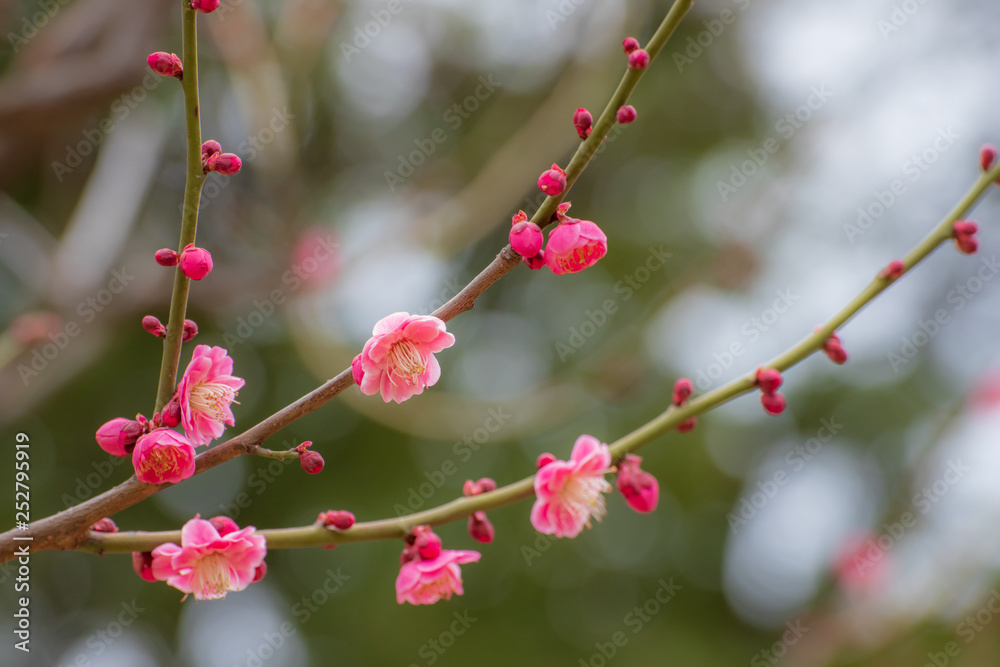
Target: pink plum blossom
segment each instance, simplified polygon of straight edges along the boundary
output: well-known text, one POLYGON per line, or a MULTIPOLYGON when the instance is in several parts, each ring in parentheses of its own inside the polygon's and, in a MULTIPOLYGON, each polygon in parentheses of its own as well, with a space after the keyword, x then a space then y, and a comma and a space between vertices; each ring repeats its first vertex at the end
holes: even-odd
POLYGON ((245 382, 242 378, 233 376, 233 361, 224 348, 201 345, 195 347, 191 360, 176 390, 181 406, 181 422, 187 436, 195 446, 206 445, 223 434, 226 425, 232 426, 235 422, 231 406, 245 382))
POLYGON ((185 436, 169 429, 161 428, 153 431, 139 438, 132 453, 132 459, 136 475, 140 481, 152 484, 177 483, 192 476, 195 470, 195 449, 185 436))
POLYGON ((537 498, 531 511, 531 522, 537 531, 559 537, 576 537, 585 527, 589 527, 591 518, 599 520, 606 514, 606 506, 603 494, 613 489, 604 477, 611 465, 611 456, 607 445, 590 435, 581 435, 575 443, 569 461, 551 460, 539 469, 535 476, 534 485, 537 498))
MULTIPOLYGON (((434 354, 454 345, 455 336, 447 332, 445 322, 436 317, 412 315, 405 312, 398 312, 385 317, 375 324, 372 337, 367 341, 363 349, 360 362, 363 375, 360 385, 361 392, 370 396, 380 392, 384 401, 401 403, 414 395, 421 394, 426 387, 433 386, 440 378, 441 368, 434 354)), ((355 369, 355 379, 359 375, 355 369)))
POLYGON ((519 211, 512 219, 512 228, 509 234, 509 241, 512 249, 523 257, 532 258, 540 253, 544 241, 542 232, 539 226, 528 219, 524 211, 519 211))
POLYGON ((607 237, 594 222, 566 217, 550 234, 544 253, 545 262, 552 272, 558 275, 578 272, 593 265, 607 253, 607 237))
POLYGON ((481 553, 474 551, 442 549, 434 559, 412 559, 402 565, 396 581, 397 602, 402 605, 405 601, 415 605, 426 605, 433 604, 442 599, 449 600, 453 594, 462 595, 463 591, 460 564, 475 562, 481 558, 481 553))
POLYGON ((221 535, 211 522, 197 516, 183 525, 181 546, 171 543, 163 544, 153 550, 152 572, 157 580, 164 581, 186 594, 192 594, 199 600, 224 598, 229 591, 241 591, 256 579, 258 570, 263 564, 266 553, 266 539, 261 535, 255 534, 255 528, 250 526, 221 535))
POLYGON ((546 194, 550 196, 557 196, 563 192, 567 183, 566 172, 554 163, 551 168, 543 172, 539 177, 537 183, 539 189, 546 194))

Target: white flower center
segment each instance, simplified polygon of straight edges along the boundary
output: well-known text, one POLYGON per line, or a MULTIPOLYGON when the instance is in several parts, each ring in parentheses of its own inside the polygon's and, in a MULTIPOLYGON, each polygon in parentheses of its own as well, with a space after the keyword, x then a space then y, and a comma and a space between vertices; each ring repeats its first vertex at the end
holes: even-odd
POLYGON ((419 351, 412 341, 404 339, 394 344, 390 349, 387 356, 389 365, 400 375, 406 379, 410 385, 415 385, 425 372, 426 368, 425 362, 419 351))
POLYGON ((216 553, 208 555, 201 559, 195 567, 195 573, 193 589, 201 592, 201 597, 208 599, 223 599, 228 591, 233 590, 227 558, 221 554, 216 553))
POLYGON ((192 409, 198 412, 211 414, 215 420, 220 421, 226 419, 225 410, 231 403, 236 402, 235 398, 239 393, 227 385, 216 382, 204 382, 196 385, 191 389, 189 402, 192 409))
POLYGON ((605 479, 603 474, 598 476, 590 475, 572 475, 565 485, 561 494, 564 501, 575 515, 587 517, 586 527, 591 528, 590 518, 600 521, 607 513, 605 498, 603 494, 611 491, 612 487, 605 479))

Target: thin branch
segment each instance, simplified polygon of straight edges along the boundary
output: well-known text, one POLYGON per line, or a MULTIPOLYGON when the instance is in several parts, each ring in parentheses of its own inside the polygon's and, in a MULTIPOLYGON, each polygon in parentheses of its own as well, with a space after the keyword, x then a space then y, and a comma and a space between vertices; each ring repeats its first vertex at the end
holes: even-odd
MULTIPOLYGON (((185 101, 187 144, 186 177, 178 254, 187 245, 195 242, 197 230, 200 197, 205 178, 201 157, 201 135, 198 78, 197 12, 184 2, 182 12, 182 51, 183 75, 181 80, 185 101)), ((164 339, 163 352, 154 412, 159 412, 173 395, 181 350, 185 317, 191 280, 180 269, 178 264, 175 271, 166 335, 164 339)))
MULTIPOLYGON (((31 524, 28 532, 34 539, 28 544, 31 551, 52 549, 73 550, 88 538, 88 527, 101 518, 113 515, 172 485, 152 485, 140 482, 134 476, 110 490, 61 512, 31 524)), ((316 389, 239 435, 197 456, 195 475, 242 455, 253 454, 259 445, 279 430, 317 409, 355 383, 349 367, 316 389)), ((617 109, 625 104, 645 70, 628 69, 588 137, 579 147, 567 168, 567 187, 560 197, 548 197, 531 219, 543 227, 550 223, 559 204, 592 158, 614 124, 617 109)), ((520 257, 507 244, 490 264, 456 295, 432 314, 445 321, 471 309, 481 294, 520 263, 520 257)), ((677 0, 645 48, 653 61, 691 6, 694 0, 677 0)), ((0 534, 0 563, 13 558, 15 547, 25 544, 13 541, 14 530, 0 534)), ((161 372, 160 390, 169 384, 169 393, 157 398, 157 411, 168 401, 173 390, 179 346, 168 384, 161 372)), ((185 21, 185 39, 195 31, 185 21)), ((188 45, 186 40, 184 58, 188 58, 188 45)), ((194 211, 196 225, 197 202, 195 198, 194 211)), ((172 303, 171 325, 174 320, 172 303)), ((198 181, 199 192, 203 181, 198 181)))
MULTIPOLYGON (((533 475, 492 492, 457 499, 435 508, 397 518, 356 524, 347 531, 330 530, 318 524, 294 528, 261 530, 269 549, 312 547, 382 539, 403 538, 416 525, 439 525, 466 518, 475 512, 497 509, 534 495, 533 475)), ((657 417, 610 445, 613 462, 677 428, 684 420, 703 414, 755 389, 755 369, 745 375, 693 400, 681 407, 671 406, 657 417)), ((820 349, 827 338, 851 319, 895 281, 889 278, 877 277, 850 302, 828 321, 800 342, 763 366, 786 371, 820 349)), ((973 188, 930 234, 907 255, 903 261, 907 272, 942 244, 952 240, 952 224, 966 215, 1000 174, 1000 166, 981 176, 973 188)), ((100 553, 148 551, 165 542, 180 543, 180 531, 151 533, 126 532, 113 534, 91 532, 89 540, 80 546, 81 550, 100 553)))

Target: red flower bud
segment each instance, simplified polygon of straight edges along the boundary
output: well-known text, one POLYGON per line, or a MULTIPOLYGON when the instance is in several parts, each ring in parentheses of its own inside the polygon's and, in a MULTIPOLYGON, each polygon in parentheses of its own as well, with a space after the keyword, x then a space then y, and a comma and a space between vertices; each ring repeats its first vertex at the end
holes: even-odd
POLYGON ((468 530, 471 536, 480 543, 490 543, 494 540, 495 534, 494 528, 486 516, 485 511, 478 511, 469 516, 468 522, 468 530))
POLYGON ((677 430, 680 433, 686 433, 692 431, 696 427, 697 423, 697 417, 691 417, 678 425, 677 430))
POLYGON ((220 0, 191 0, 190 7, 195 10, 205 13, 210 13, 217 9, 220 4, 220 0))
POLYGON ((758 369, 756 376, 756 383, 764 394, 774 394, 783 383, 783 379, 779 371, 775 369, 758 369))
POLYGON ((119 529, 112 519, 106 517, 99 520, 92 525, 91 524, 90 530, 95 532, 112 533, 117 533, 119 529))
POLYGON ((179 264, 180 268, 184 275, 193 280, 201 280, 210 274, 214 266, 211 254, 205 249, 194 246, 194 244, 188 244, 181 253, 179 264))
POLYGON ((626 105, 619 108, 616 115, 617 117, 617 121, 621 124, 628 124, 632 122, 636 119, 637 115, 635 108, 631 105, 626 105))
POLYGON ((313 443, 310 441, 305 441, 296 448, 299 453, 301 466, 304 471, 310 474, 318 474, 325 467, 325 462, 322 456, 317 452, 307 449, 313 443))
POLYGON ((172 428, 178 426, 181 422, 181 404, 176 394, 164 407, 161 413, 161 421, 164 426, 172 428))
POLYGON ((539 189, 546 194, 550 196, 557 196, 563 192, 566 186, 566 173, 557 164, 553 164, 551 169, 545 171, 539 176, 537 184, 539 189))
POLYGON ((355 517, 352 512, 342 510, 338 511, 330 510, 325 512, 321 512, 318 517, 318 521, 325 527, 340 530, 347 530, 353 526, 356 521, 355 517))
POLYGON ((693 391, 693 385, 690 379, 686 378, 682 378, 677 380, 673 389, 672 401, 674 405, 679 406, 683 405, 686 400, 690 397, 693 391))
POLYGON ((593 118, 591 113, 585 108, 578 108, 573 117, 574 126, 580 138, 585 139, 591 134, 592 130, 593 118))
POLYGON ((539 253, 533 257, 522 257, 523 261, 531 270, 538 270, 546 266, 543 253, 539 253))
POLYGON ((761 403, 767 413, 774 415, 782 414, 786 406, 786 401, 783 395, 779 393, 762 393, 761 398, 761 403))
POLYGON ((147 63, 152 70, 160 75, 173 77, 182 79, 183 69, 182 63, 176 54, 163 52, 153 52, 147 58, 147 63))
POLYGON ((650 60, 650 56, 646 50, 640 48, 634 50, 628 54, 628 65, 630 69, 642 70, 648 67, 650 60))
POLYGON ((162 338, 166 336, 166 329, 159 319, 152 315, 148 315, 142 318, 142 326, 145 331, 157 337, 162 338))
POLYGON ((188 342, 198 335, 199 331, 198 326, 193 320, 185 319, 183 327, 182 342, 188 342))
POLYGON ((881 279, 887 279, 893 281, 902 276, 905 271, 905 264, 900 260, 893 260, 881 271, 879 273, 877 277, 881 279))
POLYGON ((179 260, 179 256, 177 252, 168 248, 164 248, 157 251, 154 255, 156 263, 165 267, 171 267, 176 266, 179 260))
POLYGON ((847 353, 843 348, 840 340, 835 332, 824 342, 822 347, 826 355, 835 363, 840 365, 846 362, 848 357, 847 353))
POLYGON ((231 518, 227 516, 221 515, 210 518, 209 521, 216 529, 221 537, 228 534, 239 530, 238 524, 231 518))
POLYGON ((138 575, 143 579, 149 582, 156 582, 157 580, 152 571, 152 562, 153 560, 151 552, 133 552, 132 556, 133 568, 138 575))
POLYGON ((639 49, 640 45, 637 39, 633 37, 629 36, 624 39, 622 43, 624 54, 630 54, 637 49, 639 49))
POLYGON ((995 163, 997 156, 997 148, 991 144, 985 144, 980 151, 980 164, 983 171, 988 171, 995 163))

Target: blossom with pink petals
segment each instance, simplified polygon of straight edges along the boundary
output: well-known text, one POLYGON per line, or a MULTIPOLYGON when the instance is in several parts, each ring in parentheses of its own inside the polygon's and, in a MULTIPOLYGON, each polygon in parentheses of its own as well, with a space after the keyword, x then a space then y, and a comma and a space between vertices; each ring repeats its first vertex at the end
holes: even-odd
POLYGON ((263 564, 266 553, 266 539, 261 535, 255 534, 255 528, 251 526, 221 535, 211 522, 197 516, 183 525, 181 546, 171 543, 161 545, 153 551, 152 573, 156 578, 187 594, 192 594, 199 600, 224 598, 229 591, 241 591, 256 580, 258 571, 263 564))
POLYGON ((233 361, 226 349, 216 346, 200 345, 195 347, 191 360, 176 390, 181 406, 181 422, 187 436, 195 446, 206 445, 223 434, 226 425, 232 426, 235 422, 231 406, 245 382, 242 378, 233 376, 233 361))
POLYGON ((627 454, 618 467, 618 474, 616 484, 618 490, 632 509, 640 513, 648 513, 654 511, 657 507, 659 495, 659 485, 657 479, 651 474, 641 469, 642 458, 633 454, 627 454))
POLYGON ((392 401, 400 403, 432 386, 439 380, 441 372, 440 366, 434 354, 454 345, 455 336, 447 332, 445 322, 434 316, 411 315, 405 312, 396 312, 375 323, 372 336, 366 343, 361 354, 361 366, 363 377, 360 386, 361 392, 369 396, 380 392, 385 403, 392 401))
POLYGON ((180 255, 179 262, 180 269, 184 275, 191 279, 196 281, 201 280, 211 273, 214 265, 211 255, 206 249, 194 246, 194 244, 188 244, 183 250, 180 255))
POLYGON ((607 254, 607 237, 599 227, 591 221, 565 217, 562 222, 550 233, 544 253, 545 262, 552 272, 558 275, 578 272, 590 267, 607 254))
POLYGON ((550 196, 557 196, 563 192, 567 184, 566 172, 554 163, 551 168, 540 175, 537 182, 538 187, 541 191, 550 196))
POLYGON ((153 484, 177 483, 192 476, 195 470, 195 451, 193 446, 185 436, 169 429, 159 428, 139 438, 132 453, 132 460, 136 475, 140 481, 153 484))
POLYGON ((611 464, 611 456, 607 445, 590 435, 581 435, 576 441, 569 461, 551 460, 539 469, 534 478, 534 487, 537 498, 531 510, 531 522, 537 531, 559 537, 575 537, 586 527, 590 527, 591 518, 599 520, 606 514, 606 506, 603 494, 612 488, 605 478, 611 464))
POLYGON ((442 549, 433 559, 416 559, 410 560, 402 565, 396 581, 397 602, 402 605, 405 601, 415 605, 426 605, 433 604, 442 599, 449 600, 453 594, 462 595, 463 590, 460 565, 478 561, 481 557, 481 553, 474 551, 442 549))
POLYGON ((528 219, 524 211, 520 211, 512 217, 512 227, 508 237, 512 249, 523 257, 531 258, 536 256, 540 253, 544 241, 542 232, 539 226, 528 219))

